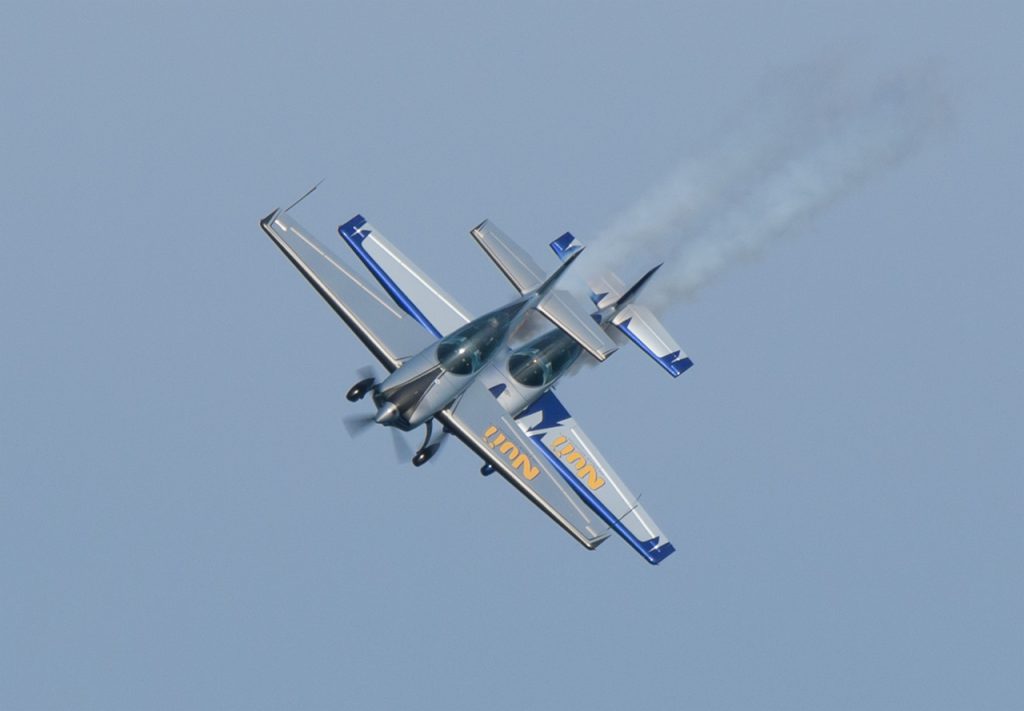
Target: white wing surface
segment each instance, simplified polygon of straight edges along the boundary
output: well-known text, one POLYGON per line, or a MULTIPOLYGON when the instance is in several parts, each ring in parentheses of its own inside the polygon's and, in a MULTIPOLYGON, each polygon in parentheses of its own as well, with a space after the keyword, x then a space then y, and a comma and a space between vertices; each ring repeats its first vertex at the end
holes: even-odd
POLYGON ((276 211, 260 222, 262 228, 381 363, 390 371, 395 370, 403 360, 419 352, 434 339, 413 320, 393 305, 388 297, 376 287, 365 284, 345 268, 337 257, 332 254, 307 231, 286 213, 276 211))
POLYGON ((554 466, 547 460, 485 386, 478 379, 454 405, 438 414, 437 418, 463 442, 589 550, 595 548, 607 537, 607 526, 574 492, 554 466))
POLYGON ((544 281, 547 273, 534 261, 531 256, 488 219, 470 231, 472 236, 514 286, 523 294, 539 287, 544 281))
POLYGON ((535 309, 573 339, 598 360, 602 361, 617 350, 617 346, 585 309, 581 308, 579 300, 568 291, 556 289, 543 298, 535 309))

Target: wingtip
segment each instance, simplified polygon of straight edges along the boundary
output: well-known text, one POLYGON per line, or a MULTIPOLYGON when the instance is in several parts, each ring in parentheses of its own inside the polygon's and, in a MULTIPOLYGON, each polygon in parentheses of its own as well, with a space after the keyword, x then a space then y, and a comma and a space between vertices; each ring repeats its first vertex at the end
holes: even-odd
POLYGON ((645 557, 651 565, 657 565, 667 557, 676 551, 674 547, 670 542, 666 542, 660 546, 646 553, 645 557))
POLYGON ((600 362, 604 362, 620 348, 616 344, 615 347, 607 350, 601 350, 584 347, 594 358, 600 362))
POLYGON ((269 225, 280 212, 280 208, 275 208, 272 212, 260 220, 260 226, 265 227, 269 225))

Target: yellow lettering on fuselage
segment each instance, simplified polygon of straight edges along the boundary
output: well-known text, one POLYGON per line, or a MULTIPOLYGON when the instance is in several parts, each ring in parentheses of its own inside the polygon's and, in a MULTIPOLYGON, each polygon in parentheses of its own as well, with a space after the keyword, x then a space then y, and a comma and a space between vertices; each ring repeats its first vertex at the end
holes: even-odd
POLYGON ((605 483, 604 479, 598 476, 594 468, 587 460, 572 444, 568 442, 566 437, 559 435, 552 443, 551 448, 557 456, 575 467, 577 476, 584 481, 589 489, 596 490, 602 487, 605 483))
POLYGON ((521 453, 516 445, 503 433, 499 431, 497 427, 492 425, 484 432, 484 439, 492 449, 496 449, 501 454, 508 459, 514 469, 520 471, 527 480, 533 480, 539 473, 539 468, 534 465, 527 454, 521 453))

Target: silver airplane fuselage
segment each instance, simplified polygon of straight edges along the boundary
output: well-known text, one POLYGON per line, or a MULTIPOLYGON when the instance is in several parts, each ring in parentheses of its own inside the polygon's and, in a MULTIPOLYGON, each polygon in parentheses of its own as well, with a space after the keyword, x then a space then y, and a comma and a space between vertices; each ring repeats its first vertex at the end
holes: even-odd
POLYGON ((380 424, 408 431, 424 423, 450 404, 467 389, 484 367, 492 362, 497 355, 507 351, 509 338, 541 296, 538 292, 533 292, 471 321, 406 361, 373 389, 373 400, 378 409, 374 420, 380 424))
POLYGON ((427 422, 467 390, 484 369, 501 353, 507 352, 510 337, 531 309, 536 308, 583 250, 579 249, 570 256, 539 286, 507 304, 467 323, 404 362, 383 381, 372 388, 373 400, 378 409, 374 419, 377 423, 407 431, 427 422))

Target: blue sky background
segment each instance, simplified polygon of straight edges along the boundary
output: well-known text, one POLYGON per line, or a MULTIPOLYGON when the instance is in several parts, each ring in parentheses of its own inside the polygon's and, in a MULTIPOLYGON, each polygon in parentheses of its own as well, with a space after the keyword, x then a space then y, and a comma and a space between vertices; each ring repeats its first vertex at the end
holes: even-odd
POLYGON ((1018 3, 582 3, 322 5, 6 4, 0 29, 0 195, 4 209, 0 301, 0 709, 156 709, 398 708, 1017 709, 1024 707, 1021 274, 1024 183, 1023 7, 1018 3), (836 61, 853 83, 921 73, 941 100, 941 123, 906 160, 880 166, 764 249, 664 313, 664 320, 697 364, 675 382, 631 348, 558 390, 678 548, 662 566, 651 568, 617 539, 589 554, 457 445, 420 470, 395 462, 385 431, 351 439, 341 421, 358 409, 343 398, 367 354, 256 226, 259 218, 327 177, 297 216, 323 238, 359 211, 474 310, 497 305, 512 292, 466 233, 487 216, 545 260, 546 242, 567 229, 590 242, 688 162, 728 142, 730 125, 759 126, 780 95, 764 88, 836 61))

